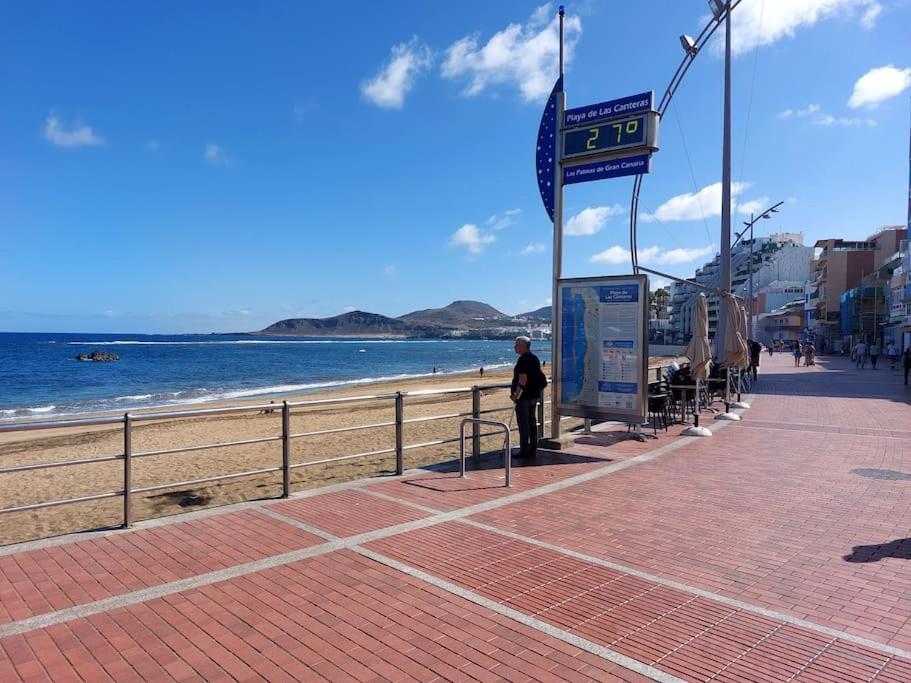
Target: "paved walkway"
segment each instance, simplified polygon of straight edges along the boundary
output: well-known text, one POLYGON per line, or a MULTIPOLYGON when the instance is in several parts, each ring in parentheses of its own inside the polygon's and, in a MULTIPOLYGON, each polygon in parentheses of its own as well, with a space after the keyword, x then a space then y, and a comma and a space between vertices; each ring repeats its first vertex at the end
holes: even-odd
POLYGON ((251 503, 148 522, 126 531, 76 535, 0 548, 0 681, 27 680, 251 680, 766 681, 873 681, 905 683, 911 679, 911 490, 911 393, 889 369, 857 371, 841 358, 824 359, 817 367, 795 369, 789 356, 764 357, 757 395, 741 423, 727 424, 709 439, 682 439, 677 428, 644 445, 609 431, 582 438, 569 453, 542 455, 536 465, 516 467, 512 489, 503 489, 502 469, 492 465, 460 480, 454 473, 429 471, 306 492, 288 500, 251 503))

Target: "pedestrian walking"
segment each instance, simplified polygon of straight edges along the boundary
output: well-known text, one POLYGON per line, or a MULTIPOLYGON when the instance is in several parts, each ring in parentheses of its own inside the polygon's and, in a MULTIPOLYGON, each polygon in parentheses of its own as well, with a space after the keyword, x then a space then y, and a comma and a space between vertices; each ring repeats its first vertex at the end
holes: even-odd
POLYGON ((774 342, 771 342, 767 348, 767 350, 769 357, 772 357, 774 352, 774 342))
POLYGON ((755 340, 748 340, 748 344, 750 352, 750 369, 752 373, 752 377, 754 381, 757 379, 758 371, 760 364, 760 358, 762 347, 760 343, 755 340))
POLYGON ((906 387, 908 384, 909 371, 911 371, 911 345, 905 349, 902 357, 903 361, 904 377, 904 383, 906 387))
POLYGON ((510 398, 514 402, 520 443, 519 458, 535 458, 537 443, 536 410, 537 404, 547 383, 546 378, 541 368, 541 364, 537 356, 530 351, 531 341, 526 335, 515 338, 514 349, 519 356, 514 367, 510 398))
POLYGON ((885 350, 885 352, 890 364, 890 368, 893 372, 895 370, 900 354, 897 346, 890 340, 885 350))
POLYGON ((795 367, 800 367, 800 361, 803 355, 803 350, 800 342, 794 342, 793 350, 793 354, 795 363, 795 367))
POLYGON ((868 351, 866 343, 862 340, 859 340, 855 345, 852 351, 852 360, 855 361, 857 369, 864 369, 866 364, 868 351))
POLYGON ((877 367, 877 363, 879 359, 881 352, 881 348, 877 342, 873 341, 869 347, 869 351, 868 349, 871 364, 874 371, 877 367))

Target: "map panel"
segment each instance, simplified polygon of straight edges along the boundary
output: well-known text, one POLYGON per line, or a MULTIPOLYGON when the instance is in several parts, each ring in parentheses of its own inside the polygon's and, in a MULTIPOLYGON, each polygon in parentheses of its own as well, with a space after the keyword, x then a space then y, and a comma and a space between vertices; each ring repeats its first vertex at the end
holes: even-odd
POLYGON ((599 419, 613 419, 640 422, 645 419, 645 383, 648 350, 644 336, 647 296, 647 280, 643 275, 592 279, 566 280, 560 282, 561 378, 559 392, 560 413, 599 419))

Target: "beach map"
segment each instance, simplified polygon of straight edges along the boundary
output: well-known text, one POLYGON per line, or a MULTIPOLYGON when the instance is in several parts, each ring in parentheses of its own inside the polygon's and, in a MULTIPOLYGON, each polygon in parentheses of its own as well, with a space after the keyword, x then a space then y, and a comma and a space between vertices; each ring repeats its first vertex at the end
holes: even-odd
POLYGON ((641 413, 640 388, 643 347, 640 290, 639 282, 628 280, 607 284, 602 280, 596 283, 569 283, 561 286, 562 315, 561 320, 561 352, 562 371, 560 401, 562 407, 577 410, 583 415, 586 410, 633 415, 641 413))

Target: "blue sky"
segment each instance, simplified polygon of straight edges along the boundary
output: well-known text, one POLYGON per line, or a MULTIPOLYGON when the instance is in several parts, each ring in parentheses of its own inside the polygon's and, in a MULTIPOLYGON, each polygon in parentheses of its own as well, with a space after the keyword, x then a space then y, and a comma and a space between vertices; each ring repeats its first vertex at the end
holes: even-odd
MULTIPOLYGON (((549 303, 552 232, 535 184, 534 147, 540 112, 556 74, 554 7, 532 2, 420 2, 327 4, 321 13, 310 3, 186 3, 6 3, 0 23, 0 82, 5 104, 0 139, 0 331, 189 332, 254 330, 283 317, 332 315, 355 308, 393 315, 466 298, 482 300, 513 314, 549 303)), ((907 198, 911 3, 907 0, 745 0, 734 13, 734 173, 742 210, 788 200, 767 230, 804 231, 808 243, 827 236, 862 238, 883 225, 904 223, 907 198)), ((642 190, 639 245, 655 268, 688 276, 718 245, 722 62, 715 49, 699 56, 661 125, 660 146, 642 190)), ((570 44, 565 88, 570 108, 665 86, 681 57, 678 34, 696 34, 709 15, 703 0, 662 0, 634 4, 589 0, 566 5, 570 44)), ((565 276, 626 273, 630 178, 575 185, 567 189, 565 247, 565 276)))

